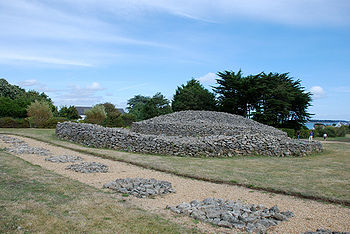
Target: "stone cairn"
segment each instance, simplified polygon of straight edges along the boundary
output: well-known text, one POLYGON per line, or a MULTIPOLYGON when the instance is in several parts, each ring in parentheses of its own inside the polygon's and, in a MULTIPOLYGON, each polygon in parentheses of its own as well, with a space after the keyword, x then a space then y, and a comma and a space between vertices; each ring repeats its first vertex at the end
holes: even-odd
POLYGON ((237 155, 248 155, 287 156, 302 156, 316 152, 322 151, 322 144, 317 141, 298 140, 289 138, 287 134, 277 129, 240 116, 226 113, 209 111, 183 111, 157 117, 144 121, 133 123, 131 129, 113 128, 105 128, 97 125, 89 124, 84 124, 69 122, 59 123, 56 128, 56 134, 59 138, 89 146, 100 148, 110 148, 133 152, 180 156, 203 157, 229 157, 237 155))
POLYGON ((107 183, 102 187, 115 190, 118 192, 125 194, 129 194, 137 197, 142 198, 159 195, 163 195, 176 192, 171 183, 167 181, 159 181, 153 178, 149 179, 145 178, 127 178, 123 179, 118 179, 114 181, 107 183))
POLYGON ((76 172, 85 173, 107 173, 108 171, 108 166, 104 164, 96 162, 83 162, 79 164, 73 164, 66 167, 66 170, 72 170, 76 172))
POLYGON ((56 163, 64 163, 73 162, 82 161, 82 158, 78 156, 68 155, 60 155, 56 156, 46 157, 45 160, 48 161, 56 163))
POLYGON ((184 202, 174 207, 168 206, 166 207, 173 212, 179 214, 187 215, 195 219, 223 227, 230 228, 236 228, 244 230, 248 232, 261 233, 265 233, 268 228, 279 224, 281 221, 286 221, 295 215, 290 211, 280 212, 279 208, 275 206, 269 209, 261 205, 247 205, 243 204, 239 201, 235 201, 213 198, 208 198, 201 201, 194 200, 189 203, 184 202))
POLYGON ((12 147, 6 148, 4 149, 7 151, 11 153, 20 154, 34 154, 42 156, 48 156, 51 154, 49 150, 42 148, 32 147, 23 141, 16 138, 10 137, 4 135, 0 135, 0 139, 1 139, 6 143, 12 144, 12 147))

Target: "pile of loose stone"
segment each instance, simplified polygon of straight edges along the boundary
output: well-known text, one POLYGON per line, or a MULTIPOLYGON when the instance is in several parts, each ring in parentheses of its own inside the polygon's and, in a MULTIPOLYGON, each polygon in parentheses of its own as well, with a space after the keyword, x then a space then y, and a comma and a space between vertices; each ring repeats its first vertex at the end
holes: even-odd
POLYGON ((73 162, 82 161, 82 158, 78 156, 68 155, 60 155, 56 156, 46 157, 45 160, 48 161, 56 163, 64 163, 73 162))
POLYGON ((317 141, 298 140, 289 138, 287 134, 277 129, 240 116, 220 112, 206 111, 183 111, 157 117, 144 121, 133 123, 131 129, 111 128, 105 128, 97 125, 66 122, 57 124, 56 130, 56 134, 59 138, 89 146, 93 146, 99 148, 109 148, 123 150, 133 152, 158 154, 179 156, 202 157, 229 157, 237 155, 253 155, 257 154, 271 156, 303 156, 314 152, 318 152, 322 151, 322 144, 317 141))
POLYGON ((51 154, 49 150, 42 148, 32 147, 23 141, 16 138, 10 137, 4 135, 0 135, 0 139, 1 139, 6 143, 12 144, 12 147, 6 148, 4 149, 7 151, 11 153, 20 154, 35 154, 43 156, 48 156, 51 154))
POLYGON ((141 198, 158 195, 162 195, 176 192, 171 183, 167 181, 159 181, 153 178, 147 179, 149 178, 127 178, 123 179, 118 179, 114 181, 107 183, 102 187, 115 190, 121 193, 128 194, 141 198))
MULTIPOLYGON (((50 162, 57 163, 66 163, 73 162, 82 161, 81 157, 70 155, 64 155, 52 156, 49 150, 42 148, 32 147, 23 141, 15 138, 0 134, 0 139, 4 141, 5 143, 12 144, 12 147, 6 148, 4 149, 10 153, 21 154, 34 154, 44 156, 50 156, 45 158, 45 160, 50 162)), ((67 170, 72 170, 77 172, 86 173, 104 173, 108 172, 108 166, 101 163, 93 162, 83 162, 79 164, 73 164, 66 167, 67 170)))
POLYGON ((263 233, 271 226, 277 225, 281 222, 286 221, 295 215, 291 211, 280 212, 279 208, 275 206, 269 209, 261 205, 247 205, 243 204, 239 201, 235 201, 213 198, 208 198, 201 201, 194 200, 189 203, 182 203, 174 207, 167 206, 167 208, 176 213, 186 215, 196 219, 214 224, 222 227, 242 229, 251 232, 263 233))
POLYGON ((108 171, 108 166, 104 164, 96 162, 83 162, 79 164, 73 164, 66 167, 67 170, 72 170, 76 172, 85 173, 107 173, 108 171))
POLYGON ((324 229, 317 229, 315 232, 311 231, 306 232, 303 234, 350 234, 350 232, 344 232, 332 231, 324 229))

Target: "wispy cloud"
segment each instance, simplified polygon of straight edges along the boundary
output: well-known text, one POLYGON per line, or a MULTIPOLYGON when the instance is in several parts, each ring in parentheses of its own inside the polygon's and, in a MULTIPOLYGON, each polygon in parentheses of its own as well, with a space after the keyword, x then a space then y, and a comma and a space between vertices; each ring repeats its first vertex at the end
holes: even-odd
POLYGON ((219 77, 214 73, 210 72, 205 75, 198 78, 196 79, 199 81, 203 83, 215 83, 217 78, 219 77))
POLYGON ((54 100, 60 105, 86 105, 91 106, 103 100, 103 96, 98 92, 105 90, 105 88, 101 86, 98 82, 92 82, 92 83, 85 86, 77 85, 72 85, 67 88, 68 89, 62 90, 61 94, 55 96, 54 100))
POLYGON ((60 92, 61 90, 53 88, 48 87, 48 85, 46 84, 44 84, 35 79, 29 79, 31 80, 26 80, 20 81, 19 80, 18 85, 22 87, 27 87, 30 89, 31 89, 35 90, 39 92, 43 92, 52 94, 60 92))
POLYGON ((20 81, 19 84, 21 86, 34 86, 38 84, 38 81, 36 80, 23 80, 25 81, 20 81))
POLYGON ((311 92, 313 96, 311 96, 315 99, 318 99, 326 97, 326 93, 322 87, 320 86, 314 86, 310 88, 310 92, 311 92))
POLYGON ((77 66, 89 67, 94 66, 91 64, 78 61, 64 59, 49 57, 41 57, 31 56, 16 54, 0 54, 0 62, 3 61, 19 61, 36 62, 48 64, 64 65, 77 66))
MULTIPOLYGON (((57 2, 33 1, 16 0, 14 1, 0 1, 0 45, 7 51, 0 51, 0 63, 11 63, 14 61, 19 61, 34 64, 52 64, 68 66, 83 66, 88 67, 94 65, 95 55, 109 53, 114 54, 118 53, 118 48, 123 49, 123 46, 151 47, 167 49, 174 48, 170 45, 153 40, 137 37, 129 36, 128 31, 113 22, 101 20, 91 9, 86 12, 81 12, 62 2, 57 2), (84 57, 84 61, 76 58, 80 51, 84 57)), ((106 55, 101 61, 112 58, 106 55)))
POLYGON ((126 12, 127 15, 137 16, 151 12, 164 12, 186 18, 191 19, 209 22, 218 22, 230 19, 264 20, 281 24, 306 25, 322 25, 326 24, 333 25, 349 25, 350 17, 348 13, 350 8, 350 3, 346 0, 307 0, 285 0, 281 1, 271 0, 219 0, 215 1, 209 0, 171 0, 167 1, 159 0, 131 0, 127 1, 119 0, 112 1, 108 0, 95 1, 77 0, 75 1, 65 1, 69 4, 73 5, 78 8, 83 6, 98 9, 111 12, 118 16, 126 17, 122 12, 126 12))

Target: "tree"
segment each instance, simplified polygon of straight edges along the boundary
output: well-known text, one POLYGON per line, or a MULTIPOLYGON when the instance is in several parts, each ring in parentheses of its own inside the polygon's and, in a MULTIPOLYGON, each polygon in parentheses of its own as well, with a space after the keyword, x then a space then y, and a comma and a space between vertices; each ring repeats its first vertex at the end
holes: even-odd
POLYGON ((27 110, 27 114, 31 119, 34 123, 35 127, 43 127, 46 122, 51 118, 53 117, 50 107, 48 103, 44 101, 40 101, 34 100, 36 101, 32 103, 28 106, 27 110))
POLYGON ((289 77, 289 73, 261 73, 257 75, 251 75, 244 77, 241 71, 236 73, 232 71, 218 72, 219 79, 217 80, 218 86, 213 89, 219 95, 218 100, 220 110, 225 112, 242 115, 248 118, 252 118, 262 123, 277 127, 292 128, 299 129, 311 116, 307 111, 311 101, 311 94, 305 91, 304 87, 301 86, 300 80, 295 81, 289 77))
POLYGON ((9 84, 4 78, 1 78, 0 81, 0 97, 6 97, 11 99, 15 99, 19 97, 24 95, 26 91, 18 86, 9 84))
POLYGON ((23 118, 23 112, 30 104, 36 100, 40 102, 41 101, 45 101, 50 107, 51 111, 55 114, 57 113, 57 108, 53 104, 51 99, 44 93, 40 93, 34 90, 26 91, 18 86, 9 84, 3 77, 0 81, 0 97, 8 98, 6 104, 5 103, 5 99, 2 99, 2 105, 7 105, 10 107, 7 111, 13 115, 7 115, 16 118, 23 118), (18 104, 22 110, 18 112, 18 107, 17 105, 18 104), (10 100, 15 100, 16 104, 10 100), (16 112, 20 115, 15 115, 16 112))
POLYGON ((200 84, 200 82, 192 78, 186 85, 182 85, 178 87, 173 97, 172 106, 172 111, 193 110, 207 110, 211 111, 216 110, 216 105, 215 94, 211 93, 200 84))
POLYGON ((70 120, 75 120, 80 118, 80 117, 77 110, 75 106, 68 106, 70 107, 63 106, 58 113, 58 116, 66 118, 70 120))
POLYGON ((169 100, 166 99, 162 94, 158 92, 152 98, 147 101, 143 108, 143 113, 144 119, 147 119, 155 117, 161 115, 167 114, 172 112, 172 110, 169 104, 169 100))
POLYGON ((23 118, 27 117, 27 106, 31 103, 23 98, 13 99, 15 100, 13 100, 7 97, 0 97, 0 117, 6 117, 19 118, 23 118))
POLYGON ((111 103, 107 102, 100 105, 102 105, 106 108, 105 109, 107 116, 108 114, 116 112, 117 113, 121 114, 117 108, 115 108, 115 105, 111 103))
POLYGON ((106 116, 105 108, 103 105, 99 104, 94 106, 90 109, 85 111, 84 115, 85 114, 86 115, 85 122, 89 123, 98 124, 102 124, 106 118, 107 114, 106 116))
POLYGON ((151 98, 149 97, 144 96, 140 95, 137 95, 130 99, 129 99, 127 103, 128 107, 126 108, 129 112, 131 114, 135 116, 137 122, 145 119, 144 112, 143 114, 143 109, 146 104, 151 98))
POLYGON ((172 112, 172 110, 169 104, 169 100, 167 100, 161 93, 157 93, 152 97, 147 97, 140 95, 136 95, 135 97, 128 100, 128 105, 130 105, 126 108, 128 109, 130 114, 134 115, 136 119, 136 121, 139 121, 151 118, 157 116, 170 113, 172 112))

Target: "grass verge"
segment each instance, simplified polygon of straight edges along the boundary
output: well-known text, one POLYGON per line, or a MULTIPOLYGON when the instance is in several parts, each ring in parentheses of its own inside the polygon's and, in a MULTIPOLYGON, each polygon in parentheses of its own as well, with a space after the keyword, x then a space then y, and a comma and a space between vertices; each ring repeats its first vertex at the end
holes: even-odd
POLYGON ((0 150, 0 233, 11 233, 15 232, 26 233, 32 232, 41 233, 118 233, 188 233, 194 232, 164 219, 156 215, 149 214, 145 211, 136 208, 126 202, 117 202, 122 199, 116 194, 106 192, 69 179, 54 173, 28 163, 23 160, 6 153, 0 150))
POLYGON ((105 158, 129 163, 147 168, 153 169, 191 178, 220 183, 235 184, 244 186, 250 188, 263 190, 276 193, 287 194, 305 198, 318 200, 346 205, 350 207, 350 145, 342 143, 324 144, 324 153, 302 157, 288 157, 284 158, 255 156, 243 156, 231 158, 199 158, 149 155, 129 153, 106 149, 99 149, 86 147, 58 139, 54 134, 54 130, 38 129, 0 129, 0 133, 10 133, 29 137, 59 146, 105 158))

